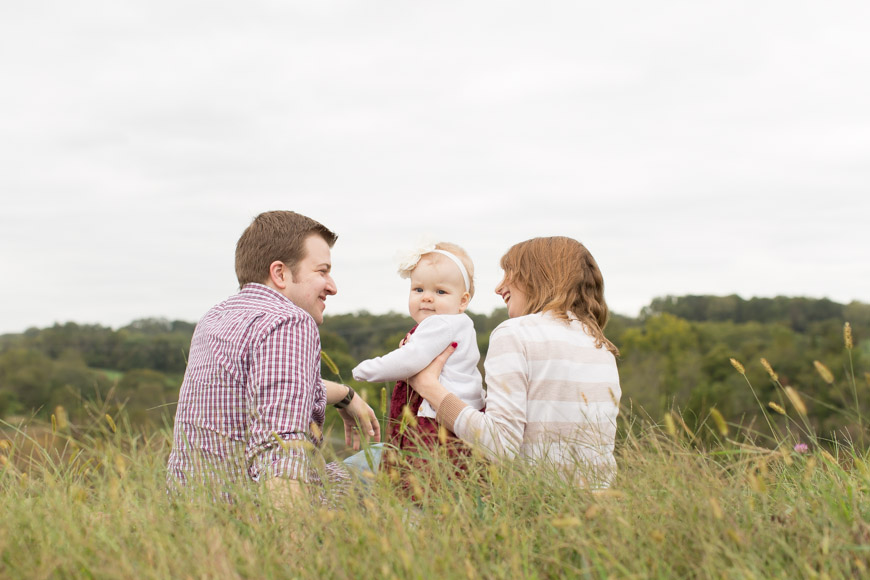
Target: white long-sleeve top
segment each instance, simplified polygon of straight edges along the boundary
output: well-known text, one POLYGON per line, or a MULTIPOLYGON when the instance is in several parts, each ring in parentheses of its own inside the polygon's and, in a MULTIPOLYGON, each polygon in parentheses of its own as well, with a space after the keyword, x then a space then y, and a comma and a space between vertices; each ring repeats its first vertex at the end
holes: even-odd
MULTIPOLYGON (((351 371, 355 380, 373 382, 389 382, 407 379, 421 371, 453 342, 458 342, 455 352, 448 358, 440 376, 440 382, 448 390, 477 411, 484 407, 484 394, 481 375, 477 367, 480 357, 472 319, 464 313, 453 315, 432 315, 421 321, 403 346, 383 356, 364 361, 351 371)), ((429 403, 424 401, 418 412, 418 416, 434 418, 436 413, 429 403)))

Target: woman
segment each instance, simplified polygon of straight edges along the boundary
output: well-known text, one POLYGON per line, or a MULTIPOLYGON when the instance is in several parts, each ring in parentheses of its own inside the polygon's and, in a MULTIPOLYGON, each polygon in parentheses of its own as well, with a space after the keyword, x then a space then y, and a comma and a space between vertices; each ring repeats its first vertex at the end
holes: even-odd
POLYGON ((436 410, 436 419, 463 440, 479 447, 490 457, 520 457, 557 468, 568 479, 593 488, 610 486, 617 468, 613 455, 619 399, 621 395, 615 357, 619 351, 602 333, 609 313, 603 295, 603 279, 595 260, 583 245, 568 237, 534 238, 513 246, 500 260, 505 277, 495 290, 507 304, 509 319, 493 330, 484 367, 487 394, 485 414, 477 411, 446 390, 438 381, 442 365, 452 351, 450 347, 410 381, 413 388, 436 410))

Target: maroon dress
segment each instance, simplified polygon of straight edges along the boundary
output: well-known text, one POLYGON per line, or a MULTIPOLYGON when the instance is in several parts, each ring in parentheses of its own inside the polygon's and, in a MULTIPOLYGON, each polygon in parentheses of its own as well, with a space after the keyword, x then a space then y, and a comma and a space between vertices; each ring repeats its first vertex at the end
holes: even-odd
MULTIPOLYGON (((452 432, 438 423, 434 418, 416 416, 424 399, 405 381, 398 381, 392 391, 387 426, 387 447, 384 458, 384 467, 393 477, 398 476, 398 483, 416 499, 420 489, 415 490, 412 482, 415 477, 419 483, 426 480, 431 482, 433 474, 429 470, 433 468, 440 469, 449 466, 448 475, 452 477, 468 471, 466 463, 471 456, 470 448, 452 432), (429 463, 435 457, 446 459, 433 466, 429 463)), ((416 328, 416 325, 402 342, 403 346, 416 328)))

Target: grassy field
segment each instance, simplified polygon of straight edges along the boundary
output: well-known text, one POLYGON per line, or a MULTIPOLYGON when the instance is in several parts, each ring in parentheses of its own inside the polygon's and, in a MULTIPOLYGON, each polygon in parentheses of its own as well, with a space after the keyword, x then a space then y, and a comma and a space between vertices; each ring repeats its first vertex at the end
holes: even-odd
POLYGON ((468 478, 449 480, 436 465, 433 476, 415 481, 416 503, 398 491, 388 474, 381 474, 369 486, 335 498, 332 508, 310 501, 286 511, 274 510, 256 488, 236 490, 238 501, 230 506, 197 499, 172 503, 165 492, 165 463, 171 440, 169 432, 137 433, 117 419, 95 411, 91 425, 73 428, 57 415, 51 425, 5 425, 0 446, 0 578, 574 578, 852 578, 870 574, 870 455, 857 444, 821 441, 802 426, 810 424, 796 392, 784 412, 792 418, 792 431, 778 430, 780 439, 761 441, 713 413, 701 432, 691 432, 674 413, 659 426, 623 409, 617 452, 619 476, 611 490, 596 493, 567 485, 543 470, 510 463, 471 462, 468 478))

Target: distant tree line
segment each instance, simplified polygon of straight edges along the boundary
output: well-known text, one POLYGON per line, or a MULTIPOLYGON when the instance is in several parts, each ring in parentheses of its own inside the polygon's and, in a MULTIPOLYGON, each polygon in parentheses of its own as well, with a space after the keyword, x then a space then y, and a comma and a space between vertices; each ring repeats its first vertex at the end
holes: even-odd
MULTIPOLYGON (((673 407, 679 410, 690 428, 695 428, 715 406, 728 420, 762 426, 767 402, 784 403, 781 389, 774 384, 759 361, 764 356, 777 372, 782 385, 790 385, 805 395, 815 423, 822 432, 854 429, 852 367, 863 412, 870 392, 870 339, 870 305, 858 302, 843 305, 826 299, 776 297, 745 299, 735 296, 669 296, 653 300, 637 318, 613 315, 605 332, 621 351, 619 366, 624 403, 657 419, 673 407), (814 366, 815 359, 825 364, 837 377, 832 385, 822 379, 814 366), (849 353, 843 346, 843 322, 850 321, 855 345, 849 353), (733 368, 728 359, 739 359, 746 368, 746 378, 733 368), (751 381, 755 395, 745 382, 751 381)), ((117 330, 97 325, 60 324, 19 334, 0 336, 0 417, 18 415, 48 418, 57 405, 63 405, 74 421, 82 415, 86 404, 106 401, 123 406, 135 423, 159 423, 172 418, 194 325, 190 322, 143 318, 117 330)), ((353 383, 350 370, 361 360, 393 350, 414 324, 408 315, 359 313, 327 316, 321 328, 322 347, 338 367, 341 380, 354 384, 380 414, 381 390, 386 394, 391 386, 353 383)), ((472 314, 481 353, 485 356, 491 331, 508 317, 503 307, 488 315, 472 314)), ((324 377, 338 379, 323 365, 324 377)))
POLYGON ((691 322, 723 322, 746 323, 751 322, 784 324, 799 332, 807 331, 811 324, 832 320, 850 321, 853 326, 866 327, 870 324, 870 308, 867 304, 856 302, 845 305, 834 302, 828 299, 817 299, 798 297, 752 298, 744 299, 736 295, 720 296, 698 295, 689 295, 680 297, 670 296, 656 298, 642 310, 641 318, 667 313, 691 322))

